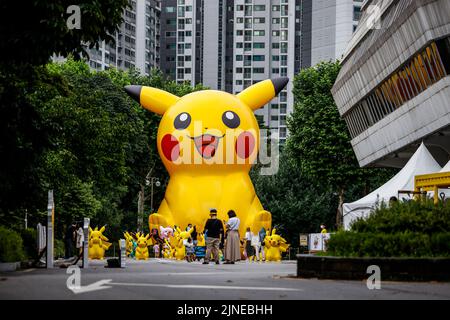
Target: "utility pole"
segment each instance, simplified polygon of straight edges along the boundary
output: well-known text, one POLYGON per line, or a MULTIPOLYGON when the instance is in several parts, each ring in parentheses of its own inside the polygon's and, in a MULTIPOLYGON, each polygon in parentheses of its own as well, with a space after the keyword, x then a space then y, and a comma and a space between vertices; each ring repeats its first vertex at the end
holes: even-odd
POLYGON ((151 196, 150 194, 151 202, 151 211, 153 211, 153 192, 154 190, 153 185, 160 186, 160 182, 158 178, 154 177, 150 177, 153 170, 154 166, 153 166, 147 174, 145 178, 145 182, 144 184, 140 184, 140 190, 138 194, 138 208, 137 227, 137 231, 143 231, 143 225, 144 207, 145 201, 148 200, 148 195, 146 198, 145 193, 145 187, 151 185, 151 196))

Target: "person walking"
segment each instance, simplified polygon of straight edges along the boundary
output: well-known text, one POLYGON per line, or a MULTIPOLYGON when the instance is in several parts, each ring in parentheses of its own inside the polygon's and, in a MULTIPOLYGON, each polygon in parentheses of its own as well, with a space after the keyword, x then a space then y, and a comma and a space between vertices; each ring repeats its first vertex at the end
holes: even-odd
MULTIPOLYGON (((260 247, 261 257, 262 261, 265 262, 265 243, 266 231, 264 227, 261 227, 261 228, 258 234, 260 243, 260 247)), ((259 254, 257 251, 257 255, 259 258, 259 254)))
POLYGON ((76 230, 76 247, 78 250, 78 255, 81 256, 83 251, 84 236, 84 232, 82 226, 81 228, 81 223, 77 223, 76 230))
POLYGON ((253 234, 250 227, 247 227, 245 235, 245 250, 246 256, 249 262, 253 260, 255 254, 254 249, 252 245, 252 240, 253 234))
POLYGON ((231 209, 228 213, 229 219, 226 224, 228 230, 226 246, 225 253, 225 264, 234 264, 235 262, 240 260, 240 238, 239 233, 240 219, 236 215, 236 213, 231 209))
POLYGON ((74 234, 76 225, 75 223, 71 223, 68 227, 66 231, 65 238, 65 259, 68 259, 73 257, 73 246, 74 234))
POLYGON ((224 238, 224 230, 223 225, 221 220, 217 219, 217 209, 210 209, 210 217, 207 221, 204 228, 204 233, 206 236, 206 244, 207 248, 203 264, 208 264, 211 258, 211 254, 213 254, 213 258, 216 264, 220 264, 219 259, 219 247, 221 242, 224 238))
POLYGON ((259 234, 252 234, 251 242, 251 246, 253 247, 255 255, 255 260, 259 262, 260 260, 260 252, 261 244, 259 234))

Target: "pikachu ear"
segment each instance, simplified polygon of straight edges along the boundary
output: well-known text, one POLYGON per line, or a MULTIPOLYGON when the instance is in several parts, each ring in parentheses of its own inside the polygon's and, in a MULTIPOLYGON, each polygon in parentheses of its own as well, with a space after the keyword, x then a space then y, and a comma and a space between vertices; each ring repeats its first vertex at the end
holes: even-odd
POLYGON ((89 225, 89 232, 92 233, 93 231, 91 227, 89 225))
POLYGON ((129 85, 125 86, 125 90, 131 97, 142 105, 146 109, 158 114, 162 115, 173 105, 177 102, 180 98, 170 93, 163 90, 151 87, 142 86, 136 85, 129 85))
POLYGON ((98 226, 96 226, 94 230, 94 231, 98 231, 98 226))
POLYGON ((102 233, 105 231, 105 226, 104 226, 99 230, 101 234, 102 233))
POLYGON ((276 229, 274 228, 273 227, 271 235, 275 235, 276 233, 276 229))
POLYGON ((253 110, 256 110, 262 107, 270 101, 286 86, 289 81, 288 77, 279 77, 281 78, 270 79, 259 82, 249 87, 238 94, 237 97, 249 107, 253 110))

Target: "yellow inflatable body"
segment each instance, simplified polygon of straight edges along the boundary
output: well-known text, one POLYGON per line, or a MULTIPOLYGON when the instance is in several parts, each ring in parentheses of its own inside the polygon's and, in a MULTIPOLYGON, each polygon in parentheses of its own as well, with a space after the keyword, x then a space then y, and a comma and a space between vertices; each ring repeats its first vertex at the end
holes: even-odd
POLYGON ((108 238, 103 235, 103 233, 105 230, 105 226, 103 226, 99 231, 97 225, 94 230, 90 227, 89 240, 88 255, 90 259, 98 259, 103 260, 105 252, 111 245, 112 244, 108 242, 108 238))
POLYGON ((174 256, 175 251, 172 247, 167 239, 164 239, 165 243, 162 251, 163 255, 163 257, 167 259, 171 259, 175 257, 174 256))
POLYGON ((206 243, 205 238, 203 233, 198 233, 197 238, 197 246, 202 247, 206 246, 206 243))
POLYGON ((266 261, 273 261, 280 262, 282 257, 281 252, 286 252, 289 246, 286 242, 286 240, 279 235, 276 234, 276 229, 273 229, 271 234, 270 236, 266 236, 264 240, 265 244, 265 251, 266 261))
POLYGON ((266 104, 278 94, 287 84, 289 78, 278 78, 259 82, 249 87, 237 95, 215 90, 204 90, 191 93, 181 98, 162 90, 150 87, 138 86, 126 86, 124 90, 145 108, 162 116, 157 135, 157 143, 159 154, 170 176, 164 199, 157 212, 149 216, 149 229, 176 225, 184 229, 190 223, 202 227, 208 218, 210 209, 217 208, 219 220, 228 220, 227 213, 232 208, 241 220, 240 226, 242 235, 248 226, 257 231, 263 227, 271 229, 271 214, 263 209, 248 174, 257 157, 259 146, 259 127, 253 112, 266 104))
POLYGON ((135 256, 136 260, 147 260, 149 257, 149 253, 148 246, 150 245, 149 238, 149 233, 145 236, 139 232, 136 234, 137 240, 136 239, 137 245, 135 253, 135 256))
POLYGON ((194 229, 192 228, 188 231, 182 231, 178 228, 177 228, 174 234, 175 240, 175 251, 174 256, 176 260, 184 260, 186 255, 186 249, 183 243, 183 240, 188 239, 191 235, 194 229))

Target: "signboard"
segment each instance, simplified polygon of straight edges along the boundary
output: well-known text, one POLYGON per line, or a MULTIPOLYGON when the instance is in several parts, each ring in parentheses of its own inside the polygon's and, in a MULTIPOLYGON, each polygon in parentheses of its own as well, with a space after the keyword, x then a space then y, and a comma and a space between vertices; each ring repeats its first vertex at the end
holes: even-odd
POLYGON ((126 264, 126 243, 125 239, 121 239, 119 240, 120 248, 120 266, 121 268, 125 268, 126 264))
POLYGON ((54 229, 54 205, 53 190, 49 190, 48 195, 48 205, 47 210, 48 208, 47 219, 47 239, 46 248, 47 246, 46 255, 46 268, 53 268, 54 260, 54 235, 53 237, 54 229))
POLYGON ((300 247, 307 247, 308 245, 308 234, 300 234, 300 247))
POLYGON ((327 247, 327 243, 330 238, 330 233, 315 233, 309 235, 309 251, 326 251, 327 247))
POLYGON ((83 252, 83 268, 87 268, 89 265, 88 247, 89 241, 89 231, 90 219, 88 218, 84 218, 83 230, 84 232, 83 252))

